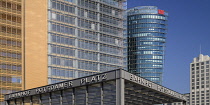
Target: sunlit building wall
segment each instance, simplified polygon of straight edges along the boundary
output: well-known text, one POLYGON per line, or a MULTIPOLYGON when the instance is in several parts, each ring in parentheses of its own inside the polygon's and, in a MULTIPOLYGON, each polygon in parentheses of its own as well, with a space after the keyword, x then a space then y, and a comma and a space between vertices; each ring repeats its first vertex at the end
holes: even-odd
POLYGON ((22 63, 21 65, 22 59, 22 37, 21 33, 22 33, 21 25, 22 13, 21 4, 21 0, 0 0, 0 101, 1 103, 4 99, 4 94, 8 93, 22 90, 21 77, 22 79, 22 63))
POLYGON ((166 11, 158 9, 158 7, 152 6, 138 6, 140 7, 135 7, 127 10, 127 35, 128 41, 127 39, 128 47, 128 71, 155 82, 159 84, 162 84, 162 78, 164 62, 164 57, 167 28, 168 13, 166 11))
POLYGON ((123 15, 126 8, 126 0, 0 0, 0 58, 0 90, 0 101, 3 101, 3 95, 8 93, 50 84, 61 81, 67 80, 101 72, 115 69, 123 67, 123 31, 124 29, 123 24, 124 20, 123 15))

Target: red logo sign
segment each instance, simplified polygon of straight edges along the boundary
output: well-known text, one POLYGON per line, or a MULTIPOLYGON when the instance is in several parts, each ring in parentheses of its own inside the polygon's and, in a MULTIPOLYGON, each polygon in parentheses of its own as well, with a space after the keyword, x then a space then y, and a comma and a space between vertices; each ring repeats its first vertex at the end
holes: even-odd
POLYGON ((164 14, 164 10, 158 10, 158 14, 164 14))

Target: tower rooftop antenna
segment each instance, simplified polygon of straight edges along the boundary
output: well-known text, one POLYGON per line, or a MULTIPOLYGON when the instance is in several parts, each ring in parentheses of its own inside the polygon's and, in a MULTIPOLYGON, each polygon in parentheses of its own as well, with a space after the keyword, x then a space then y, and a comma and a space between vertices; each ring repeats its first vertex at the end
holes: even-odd
POLYGON ((200 55, 201 53, 201 43, 200 45, 200 55))

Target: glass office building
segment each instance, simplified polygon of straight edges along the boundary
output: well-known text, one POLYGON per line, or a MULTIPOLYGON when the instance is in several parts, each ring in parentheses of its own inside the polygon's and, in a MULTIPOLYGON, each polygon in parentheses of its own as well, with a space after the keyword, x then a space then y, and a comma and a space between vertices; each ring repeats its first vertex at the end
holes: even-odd
POLYGON ((164 58, 165 42, 167 30, 167 20, 168 14, 166 11, 158 9, 157 7, 153 6, 138 6, 140 7, 135 7, 128 10, 127 13, 127 31, 128 55, 128 68, 129 72, 133 73, 150 80, 155 82, 159 84, 162 84, 162 77, 164 62, 164 58))
POLYGON ((48 82, 49 84, 69 79, 90 75, 96 73, 123 67, 123 16, 125 0, 49 0, 48 3, 48 82))

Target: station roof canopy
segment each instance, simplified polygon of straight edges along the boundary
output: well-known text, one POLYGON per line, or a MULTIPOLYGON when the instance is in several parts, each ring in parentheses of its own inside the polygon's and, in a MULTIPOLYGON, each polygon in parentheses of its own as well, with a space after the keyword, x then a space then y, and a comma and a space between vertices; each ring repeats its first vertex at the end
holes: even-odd
POLYGON ((100 84, 104 83, 108 81, 114 81, 116 85, 116 105, 145 105, 161 104, 165 103, 182 102, 186 103, 186 97, 181 94, 177 92, 160 85, 135 75, 121 69, 116 69, 118 70, 114 70, 96 74, 88 76, 62 82, 48 85, 31 89, 17 92, 5 95, 5 101, 8 101, 22 98, 23 97, 27 97, 35 95, 47 93, 57 91, 61 91, 67 89, 75 88, 84 86, 88 87, 90 85, 96 84, 100 84))

